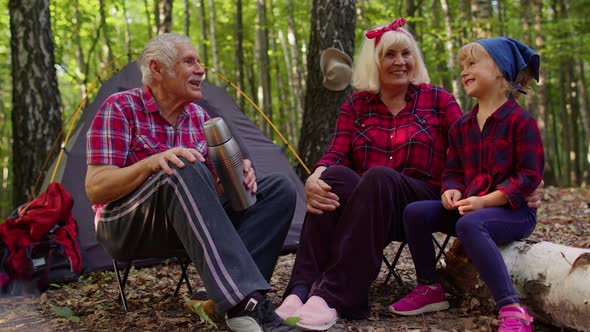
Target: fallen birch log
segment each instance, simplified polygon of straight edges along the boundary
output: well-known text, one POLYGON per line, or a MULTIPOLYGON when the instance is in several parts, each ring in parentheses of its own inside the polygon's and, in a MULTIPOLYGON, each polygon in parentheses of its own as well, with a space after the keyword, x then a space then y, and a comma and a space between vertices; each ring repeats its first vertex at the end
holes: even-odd
MULTIPOLYGON (((518 241, 502 247, 501 251, 520 298, 527 307, 535 319, 550 323, 555 326, 583 331, 590 331, 590 249, 575 248, 549 242, 530 242, 518 241)), ((444 287, 448 292, 461 296, 475 297, 483 306, 495 306, 492 296, 475 269, 459 245, 459 241, 455 241, 452 247, 446 255, 446 265, 441 271, 444 287)))

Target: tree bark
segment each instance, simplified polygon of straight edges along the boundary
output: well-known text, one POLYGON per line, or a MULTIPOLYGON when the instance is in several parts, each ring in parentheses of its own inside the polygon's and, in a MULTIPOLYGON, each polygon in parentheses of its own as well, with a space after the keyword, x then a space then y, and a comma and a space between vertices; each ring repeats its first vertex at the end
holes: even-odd
MULTIPOLYGON (((444 19, 446 35, 445 42, 445 47, 447 52, 448 58, 448 63, 449 67, 453 69, 457 67, 456 60, 456 56, 453 45, 453 35, 451 21, 452 23, 452 17, 451 12, 449 6, 448 0, 440 0, 441 5, 444 15, 445 19, 444 19)), ((452 92, 454 96, 459 96, 459 83, 457 79, 458 75, 453 75, 451 80, 452 86, 452 92)))
MULTIPOLYGON (((273 119, 271 96, 270 60, 268 54, 269 49, 268 26, 266 14, 266 0, 256 0, 256 14, 257 18, 256 31, 256 38, 258 70, 258 99, 262 101, 262 110, 271 122, 273 119)), ((272 140, 273 138, 273 132, 271 127, 267 121, 262 121, 261 130, 272 140)))
POLYGON ((576 70, 578 93, 577 97, 580 110, 579 112, 582 124, 583 132, 583 140, 586 144, 582 144, 581 159, 583 172, 581 186, 587 186, 590 182, 590 165, 588 161, 590 157, 590 147, 587 143, 590 143, 590 127, 589 110, 587 88, 584 76, 584 62, 580 60, 576 60, 576 70))
MULTIPOLYGON (((235 42, 235 74, 236 76, 235 81, 237 86, 239 90, 244 91, 244 67, 243 34, 243 23, 242 0, 236 0, 236 15, 235 42)), ((245 99, 242 94, 236 91, 236 98, 237 104, 243 113, 244 111, 245 99)))
POLYGON ((186 36, 190 36, 190 22, 191 14, 190 5, 190 1, 188 0, 184 0, 184 33, 186 36))
POLYGON ((207 24, 207 17, 205 7, 205 0, 200 0, 199 4, 199 8, 201 27, 201 36, 200 43, 201 47, 200 56, 202 63, 208 66, 211 66, 208 59, 207 44, 208 37, 207 24))
MULTIPOLYGON (((13 107, 12 111, 13 139, 13 172, 14 205, 17 206, 31 199, 33 194, 33 185, 50 150, 54 139, 58 136, 62 126, 60 103, 60 97, 55 70, 54 47, 50 21, 49 0, 26 1, 10 0, 9 5, 11 35, 13 92, 12 97, 13 107)), ((50 162, 56 157, 54 153, 50 162)))
MULTIPOLYGON (((340 48, 352 57, 354 50, 354 31, 356 23, 355 0, 313 0, 309 48, 307 64, 307 78, 305 98, 305 104, 298 151, 304 162, 310 167, 320 158, 326 145, 330 138, 340 106, 351 93, 351 88, 336 92, 325 89, 322 84, 323 79, 319 63, 321 51, 330 47, 340 48)), ((307 171, 299 164, 297 168, 298 175, 302 178, 307 177, 307 171)))
MULTIPOLYGON (((147 18, 148 28, 147 27, 148 35, 149 39, 152 39, 153 35, 153 27, 151 21, 151 16, 148 3, 148 0, 144 0, 144 6, 146 18, 147 18)), ((160 24, 156 24, 157 27, 160 24)), ((126 0, 122 0, 124 1, 126 0)))
POLYGON ((160 0, 155 2, 156 8, 155 16, 156 18, 157 30, 157 34, 167 33, 172 31, 172 20, 173 0, 160 0))
MULTIPOLYGON (((209 0, 209 35, 208 39, 210 42, 213 61, 213 67, 215 71, 223 72, 220 67, 219 56, 219 51, 217 46, 216 29, 216 16, 214 0, 209 0)), ((219 83, 218 77, 215 75, 209 75, 209 79, 213 84, 218 85, 219 83)))
MULTIPOLYGON (((575 248, 549 242, 543 242, 535 243, 527 241, 518 241, 501 247, 501 252, 518 294, 521 300, 527 307, 535 319, 547 322, 559 327, 586 331, 590 329, 590 288, 587 283, 590 278, 590 249, 575 248)), ((446 254, 446 266, 441 272, 444 287, 447 292, 462 296, 475 298, 485 307, 493 308, 495 306, 492 296, 456 240, 452 247, 446 254)))
MULTIPOLYGON (((290 0, 286 0, 285 5, 287 9, 287 36, 290 52, 290 60, 291 62, 289 67, 291 71, 293 86, 296 108, 293 110, 292 125, 295 129, 299 128, 304 110, 305 95, 304 94, 305 76, 299 44, 299 38, 297 34, 297 28, 295 24, 293 2, 290 0)), ((293 144, 298 145, 298 137, 294 132, 294 137, 293 144)))
POLYGON ((114 57, 112 52, 112 48, 108 32, 108 26, 106 20, 106 14, 104 0, 99 0, 99 6, 100 18, 103 36, 105 44, 104 55, 106 57, 106 61, 103 62, 103 66, 110 62, 114 57))

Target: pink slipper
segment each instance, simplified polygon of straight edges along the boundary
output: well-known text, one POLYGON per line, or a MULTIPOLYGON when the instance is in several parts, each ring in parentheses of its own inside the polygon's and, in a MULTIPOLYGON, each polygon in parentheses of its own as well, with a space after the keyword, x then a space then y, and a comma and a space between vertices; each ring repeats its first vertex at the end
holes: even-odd
POLYGON ((284 320, 289 317, 293 316, 296 311, 304 305, 300 299, 297 295, 292 294, 287 296, 283 302, 275 311, 276 314, 284 320))
POLYGON ((308 300, 302 307, 292 315, 302 319, 296 323, 297 327, 306 331, 322 331, 327 330, 335 324, 338 318, 337 311, 334 309, 329 307, 323 298, 316 296, 311 296, 308 300))

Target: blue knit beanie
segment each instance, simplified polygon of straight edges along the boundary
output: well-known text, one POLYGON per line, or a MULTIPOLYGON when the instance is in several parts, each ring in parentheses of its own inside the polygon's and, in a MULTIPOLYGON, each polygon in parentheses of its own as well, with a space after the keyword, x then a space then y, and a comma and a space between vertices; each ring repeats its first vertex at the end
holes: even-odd
POLYGON ((483 46, 493 59, 505 77, 509 82, 514 83, 519 72, 529 66, 531 74, 538 83, 539 79, 540 55, 526 45, 517 40, 506 37, 496 37, 498 38, 481 39, 476 42, 483 46))

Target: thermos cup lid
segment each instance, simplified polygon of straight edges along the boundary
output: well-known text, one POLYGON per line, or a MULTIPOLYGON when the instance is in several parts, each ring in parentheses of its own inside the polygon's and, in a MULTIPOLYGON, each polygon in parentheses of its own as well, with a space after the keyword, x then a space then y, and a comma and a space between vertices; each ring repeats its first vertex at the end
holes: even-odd
POLYGON ((232 135, 228 127, 224 121, 221 117, 212 118, 204 123, 204 131, 208 146, 216 146, 224 143, 231 139, 232 135))

